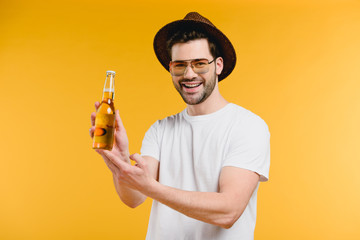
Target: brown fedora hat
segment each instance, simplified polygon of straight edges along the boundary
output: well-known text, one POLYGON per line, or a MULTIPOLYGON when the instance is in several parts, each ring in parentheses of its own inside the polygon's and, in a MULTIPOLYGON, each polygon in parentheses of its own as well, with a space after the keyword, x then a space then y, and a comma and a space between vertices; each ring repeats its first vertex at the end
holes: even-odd
POLYGON ((218 81, 220 81, 227 77, 233 70, 235 66, 236 62, 236 54, 233 46, 228 38, 207 19, 196 12, 189 12, 182 20, 178 20, 170 23, 166 25, 159 30, 155 36, 153 44, 156 56, 164 68, 169 72, 169 64, 171 60, 166 48, 167 42, 172 35, 181 29, 198 29, 203 31, 209 35, 216 43, 216 46, 219 48, 220 54, 224 61, 224 67, 222 73, 218 76, 218 81))

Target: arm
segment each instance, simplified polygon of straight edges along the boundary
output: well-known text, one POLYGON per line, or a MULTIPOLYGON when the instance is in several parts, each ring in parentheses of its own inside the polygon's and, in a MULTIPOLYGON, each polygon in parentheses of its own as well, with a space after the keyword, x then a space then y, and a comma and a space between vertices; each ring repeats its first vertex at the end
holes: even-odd
POLYGON ((259 175, 251 171, 234 167, 224 167, 221 173, 219 181, 219 192, 197 192, 185 191, 162 185, 158 183, 154 183, 153 186, 145 190, 144 193, 150 197, 190 217, 225 228, 230 228, 238 219, 242 215, 259 180, 259 175))
POLYGON ((195 192, 185 191, 162 185, 159 183, 154 183, 152 187, 145 189, 144 193, 150 197, 190 217, 225 228, 230 228, 242 214, 245 209, 252 194, 257 185, 259 178, 257 174, 251 171, 234 167, 224 167, 221 173, 219 181, 219 192, 195 192))
MULTIPOLYGON (((123 181, 130 187, 153 199, 158 201, 190 217, 212 224, 220 226, 224 228, 229 228, 234 224, 244 211, 251 196, 259 181, 259 175, 249 170, 233 167, 224 167, 220 175, 218 192, 194 192, 181 190, 163 185, 158 182, 149 174, 148 167, 148 162, 137 153, 129 157, 137 162, 137 166, 126 166, 121 162, 117 162, 123 173, 119 178, 123 181)), ((109 159, 115 161, 114 156, 109 155, 109 159)))
MULTIPOLYGON (((109 154, 115 158, 116 158, 115 162, 119 161, 127 165, 131 166, 131 161, 130 163, 128 144, 129 146, 127 135, 118 111, 116 111, 116 119, 115 140, 113 149, 111 151, 103 150, 96 150, 102 157, 113 175, 113 180, 116 191, 122 201, 127 205, 134 208, 144 202, 146 198, 146 196, 130 187, 125 183, 119 179, 120 174, 121 176, 121 171, 118 166, 118 164, 114 164, 108 157, 109 154)), ((149 171, 154 179, 157 179, 158 165, 158 161, 152 158, 144 159, 149 162, 149 171)), ((95 126, 95 120, 96 114, 95 112, 91 114, 91 120, 92 126, 90 129, 90 136, 93 137, 95 126)), ((99 107, 100 103, 96 101, 95 106, 96 110, 99 107)))

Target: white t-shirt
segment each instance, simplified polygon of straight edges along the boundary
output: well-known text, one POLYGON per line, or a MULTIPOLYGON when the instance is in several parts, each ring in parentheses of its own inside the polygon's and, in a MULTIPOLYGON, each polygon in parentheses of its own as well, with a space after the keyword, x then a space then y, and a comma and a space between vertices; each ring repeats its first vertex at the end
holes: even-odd
MULTIPOLYGON (((142 156, 150 156, 160 161, 159 180, 161 184, 188 191, 217 192, 220 172, 224 166, 232 166, 247 169, 260 174, 260 181, 268 181, 270 161, 270 135, 266 123, 259 117, 248 110, 234 104, 230 103, 221 109, 208 115, 192 116, 188 115, 186 109, 177 114, 158 121, 146 132, 142 145, 141 152, 142 156)), ((210 240, 214 239, 223 240, 248 240, 253 239, 256 220, 256 209, 258 184, 243 214, 229 230, 191 218, 164 205, 154 200, 152 207, 146 240, 210 240)))

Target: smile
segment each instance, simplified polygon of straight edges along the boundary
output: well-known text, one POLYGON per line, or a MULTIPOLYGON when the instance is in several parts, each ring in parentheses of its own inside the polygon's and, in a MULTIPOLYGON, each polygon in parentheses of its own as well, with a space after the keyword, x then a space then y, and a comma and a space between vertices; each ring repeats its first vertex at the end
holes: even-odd
POLYGON ((187 88, 194 88, 199 86, 203 83, 195 83, 197 84, 191 83, 182 83, 183 86, 187 88))

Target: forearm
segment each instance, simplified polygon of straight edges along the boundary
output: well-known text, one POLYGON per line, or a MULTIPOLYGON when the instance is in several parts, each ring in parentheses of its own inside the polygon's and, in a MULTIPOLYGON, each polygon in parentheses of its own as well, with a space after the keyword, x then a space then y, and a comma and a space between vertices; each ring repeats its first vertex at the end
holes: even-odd
POLYGON ((225 228, 230 228, 233 224, 240 216, 244 208, 233 203, 231 197, 224 193, 212 192, 194 192, 181 190, 166 186, 156 182, 152 188, 147 190, 145 194, 157 201, 170 207, 179 212, 183 213, 189 217, 225 228))
POLYGON ((146 200, 146 196, 138 191, 128 187, 126 185, 122 184, 117 180, 115 176, 113 176, 114 185, 117 193, 123 203, 132 208, 134 208, 141 204, 146 200))

